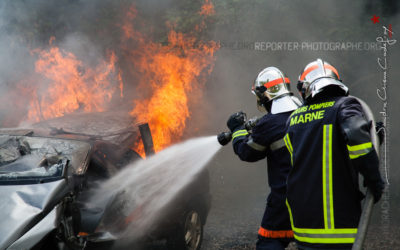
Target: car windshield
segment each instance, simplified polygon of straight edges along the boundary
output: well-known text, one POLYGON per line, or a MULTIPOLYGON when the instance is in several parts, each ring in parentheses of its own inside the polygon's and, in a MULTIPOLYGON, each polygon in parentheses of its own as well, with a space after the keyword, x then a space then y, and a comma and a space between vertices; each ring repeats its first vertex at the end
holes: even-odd
POLYGON ((46 157, 41 160, 35 157, 26 156, 19 159, 12 163, 0 167, 0 181, 12 180, 16 180, 37 179, 43 180, 43 178, 55 178, 63 176, 63 171, 69 161, 66 158, 60 159, 56 162, 51 163, 50 164, 46 157))
POLYGON ((0 135, 0 185, 10 182, 16 183, 21 182, 21 184, 29 182, 46 182, 60 179, 64 176, 67 166, 71 168, 72 172, 79 174, 82 168, 86 168, 87 161, 87 157, 90 147, 87 143, 78 141, 49 138, 21 136, 0 135))

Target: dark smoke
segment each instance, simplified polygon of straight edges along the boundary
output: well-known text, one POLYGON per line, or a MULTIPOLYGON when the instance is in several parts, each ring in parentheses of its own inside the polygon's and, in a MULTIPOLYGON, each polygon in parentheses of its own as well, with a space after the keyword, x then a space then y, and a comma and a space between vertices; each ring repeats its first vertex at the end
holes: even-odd
POLYGON ((14 99, 21 94, 20 87, 28 89, 37 88, 46 90, 46 80, 38 77, 35 73, 35 62, 39 54, 34 52, 36 49, 47 50, 55 46, 66 53, 72 53, 84 65, 80 70, 83 74, 89 68, 93 68, 103 61, 107 61, 110 56, 110 52, 114 52, 118 59, 116 63, 117 73, 121 73, 124 84, 124 97, 114 96, 109 109, 124 107, 132 109, 132 100, 138 97, 142 98, 152 93, 137 93, 135 88, 141 77, 140 73, 133 63, 140 60, 141 53, 137 53, 140 43, 137 37, 130 38, 127 42, 124 38, 124 27, 130 7, 137 10, 135 16, 129 20, 136 32, 140 32, 146 42, 157 44, 161 46, 168 44, 168 34, 171 29, 191 35, 201 40, 205 37, 205 31, 200 30, 196 35, 193 29, 203 20, 198 13, 203 2, 190 3, 186 1, 170 0, 166 1, 122 0, 85 1, 81 0, 39 1, 8 0, 0 2, 0 30, 3 34, 0 38, 0 52, 3 52, 0 60, 0 72, 2 76, 0 82, 0 95, 6 104, 0 108, 0 125, 5 126, 17 126, 25 117, 29 100, 21 101, 16 105, 14 99))
MULTIPOLYGON (((383 35, 382 25, 392 24, 394 33, 393 38, 397 39, 400 25, 399 2, 395 0, 320 1, 316 0, 304 1, 214 0, 216 15, 210 19, 206 29, 197 35, 202 38, 220 41, 221 45, 214 69, 205 87, 202 103, 191 108, 192 117, 184 134, 187 138, 203 134, 213 134, 226 129, 225 123, 230 114, 239 110, 247 112, 248 116, 263 115, 256 110, 255 99, 250 92, 250 86, 259 71, 268 66, 275 66, 283 70, 292 81, 292 90, 297 94, 294 87, 299 73, 307 63, 317 58, 322 58, 335 66, 344 82, 350 89, 351 94, 359 97, 367 102, 372 109, 377 120, 384 119, 381 113, 383 104, 377 95, 377 89, 382 86, 383 72, 377 64, 377 57, 383 57, 383 50, 341 50, 337 51, 315 50, 293 50, 260 51, 254 49, 255 42, 375 42, 377 37, 383 35), (370 19, 374 15, 380 16, 380 24, 373 24, 370 19)), ((126 51, 121 48, 119 25, 123 16, 122 11, 134 3, 138 11, 135 25, 153 41, 166 43, 166 22, 174 22, 178 31, 191 32, 198 21, 193 15, 199 8, 201 1, 178 0, 114 0, 69 0, 45 1, 4 0, 0 2, 0 96, 3 102, 0 108, 0 123, 18 124, 26 109, 15 104, 13 100, 19 97, 14 84, 34 72, 34 60, 29 53, 31 49, 48 47, 50 36, 56 37, 56 44, 78 55, 80 59, 92 64, 106 56, 108 49, 113 49, 119 57, 120 66, 125 73, 129 67, 126 51)), ((262 215, 267 191, 265 161, 254 164, 240 162, 228 144, 210 166, 212 177, 213 205, 207 226, 205 248, 214 249, 213 243, 223 241, 222 249, 233 249, 228 243, 240 241, 253 245, 262 215)), ((400 51, 397 43, 388 48, 387 91, 388 95, 387 128, 390 133, 388 138, 389 190, 390 195, 388 209, 379 204, 374 209, 374 223, 370 228, 371 238, 370 249, 375 249, 380 242, 382 248, 391 249, 398 248, 398 243, 390 239, 399 239, 400 213, 399 177, 400 171, 395 164, 400 161, 399 149, 400 105, 398 95, 400 88, 396 83, 399 78, 400 51), (390 221, 390 229, 396 234, 388 236, 384 228, 387 216, 390 221)), ((130 82, 125 100, 142 95, 128 90, 136 85, 134 73, 122 77, 130 82)), ((118 102, 116 106, 124 105, 118 102)))

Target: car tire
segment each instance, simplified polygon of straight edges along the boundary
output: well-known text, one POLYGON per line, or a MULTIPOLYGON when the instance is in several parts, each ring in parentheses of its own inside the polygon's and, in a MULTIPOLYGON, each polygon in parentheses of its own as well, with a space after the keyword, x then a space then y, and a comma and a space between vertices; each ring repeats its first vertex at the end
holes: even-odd
POLYGON ((194 206, 190 206, 184 213, 176 227, 174 234, 167 238, 167 248, 170 250, 200 250, 203 237, 204 221, 203 214, 198 207, 194 206))

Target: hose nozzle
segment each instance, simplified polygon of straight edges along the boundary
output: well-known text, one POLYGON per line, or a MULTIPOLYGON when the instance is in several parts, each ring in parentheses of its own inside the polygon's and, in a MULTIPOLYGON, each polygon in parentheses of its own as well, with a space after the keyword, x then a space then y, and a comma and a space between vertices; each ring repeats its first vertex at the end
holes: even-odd
MULTIPOLYGON (((232 139, 232 133, 230 132, 223 132, 219 134, 218 133, 217 138, 219 143, 223 146, 227 145, 232 139)), ((256 125, 260 118, 255 117, 251 119, 250 119, 244 123, 244 128, 248 131, 249 131, 256 125)))
POLYGON ((217 138, 219 143, 223 146, 227 145, 232 139, 232 133, 230 132, 223 132, 219 134, 218 133, 217 138))

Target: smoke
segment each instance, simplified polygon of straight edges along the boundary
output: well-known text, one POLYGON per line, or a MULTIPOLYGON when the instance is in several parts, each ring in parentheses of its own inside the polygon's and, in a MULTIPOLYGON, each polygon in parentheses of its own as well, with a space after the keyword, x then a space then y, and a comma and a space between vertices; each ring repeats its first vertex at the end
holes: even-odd
MULTIPOLYGON (((256 101, 250 90, 252 82, 262 69, 269 66, 277 66, 290 78, 292 91, 297 95, 296 84, 300 71, 310 62, 320 57, 336 67, 342 80, 350 88, 350 93, 364 100, 371 108, 377 121, 387 120, 387 126, 391 134, 388 138, 387 159, 389 166, 389 197, 390 205, 382 202, 374 208, 374 224, 369 229, 383 231, 389 217, 391 221, 390 227, 394 228, 400 226, 399 216, 400 198, 397 191, 400 187, 397 183, 400 173, 394 163, 400 160, 396 153, 400 148, 397 141, 399 121, 399 102, 396 98, 399 88, 395 81, 400 77, 397 70, 400 61, 398 43, 388 48, 388 83, 387 118, 382 115, 384 103, 377 95, 377 89, 382 87, 383 72, 377 63, 378 57, 383 58, 383 49, 373 49, 365 46, 376 43, 376 38, 383 35, 383 25, 387 26, 392 23, 394 33, 400 27, 400 20, 398 12, 398 1, 302 1, 298 0, 289 2, 275 1, 215 1, 216 21, 213 38, 221 42, 221 48, 217 53, 217 60, 206 90, 207 103, 201 112, 206 113, 208 124, 207 131, 219 131, 226 130, 226 122, 230 114, 243 109, 249 117, 264 115, 256 110, 256 101), (327 50, 323 48, 309 49, 301 49, 302 42, 343 42, 362 43, 362 49, 327 50), (255 49, 255 43, 297 42, 301 45, 299 49, 255 49), (371 20, 373 15, 380 16, 380 23, 374 24, 371 20)), ((214 197, 219 197, 213 200, 214 210, 212 210, 206 231, 210 233, 210 237, 218 233, 222 234, 229 242, 242 236, 242 232, 254 232, 252 237, 256 237, 258 227, 261 220, 267 193, 266 162, 249 163, 241 162, 234 154, 230 145, 222 150, 210 167, 213 184, 214 197), (215 223, 222 216, 230 224, 229 228, 241 228, 241 230, 226 231, 215 223), (232 214, 241 214, 238 219, 232 214), (235 212, 227 212, 227 205, 230 210, 235 212)), ((391 239, 384 233, 380 241, 384 245, 391 239)))
MULTIPOLYGON (((63 101, 57 100, 74 108, 57 105, 59 112, 51 112, 52 116, 78 111, 102 111, 124 107, 129 112, 134 106, 133 100, 152 97, 154 82, 162 87, 164 79, 155 79, 151 82, 145 77, 145 73, 153 74, 155 78, 169 70, 155 69, 145 71, 140 64, 144 58, 149 58, 148 65, 158 58, 152 58, 150 52, 176 55, 177 59, 192 56, 183 43, 187 43, 205 54, 208 45, 201 40, 203 30, 207 23, 205 14, 200 12, 203 1, 190 5, 181 1, 109 1, 81 1, 63 0, 55 2, 42 1, 30 2, 16 0, 1 2, 0 29, 3 35, 0 40, 2 54, 0 69, 2 75, 0 86, 2 99, 10 105, 0 109, 2 126, 15 126, 22 121, 36 121, 49 118, 49 115, 43 114, 43 109, 51 109, 56 102, 55 93, 60 100, 58 92, 73 93, 76 98, 72 101, 72 96, 66 96, 63 101), (95 103, 106 103, 97 105, 86 103, 92 96, 85 96, 104 86, 105 81, 115 88, 102 95, 94 94, 95 103), (47 68, 53 67, 54 71, 40 69, 39 61, 45 53, 52 54, 47 56, 47 68), (102 74, 96 70, 107 64, 110 71, 101 78, 89 73, 102 74), (73 89, 65 87, 78 78, 82 82, 73 89), (171 30, 176 30, 178 34, 175 43, 169 34, 171 30), (145 82, 150 87, 137 89, 141 82, 145 82), (190 16, 189 24, 181 21, 190 16), (24 97, 16 103, 17 96, 24 97), (57 48, 57 53, 53 53, 52 48, 57 48), (59 74, 63 76, 54 76, 61 71, 66 71, 59 74), (181 38, 180 33, 187 37, 181 38), (197 39, 195 43, 192 39, 197 39)), ((206 65, 212 62, 213 52, 203 59, 202 65, 206 65)), ((195 83, 191 84, 194 89, 202 76, 196 75, 195 83)), ((201 75, 206 72, 210 67, 200 66, 201 75)), ((187 72, 182 72, 180 78, 184 78, 187 72)))
MULTIPOLYGON (((384 75, 377 63, 377 58, 383 58, 383 49, 364 48, 364 44, 375 43, 377 37, 383 35, 382 25, 392 24, 395 40, 400 26, 399 4, 396 0, 319 1, 315 0, 307 1, 296 0, 288 2, 279 1, 241 0, 234 1, 214 0, 215 16, 211 17, 204 30, 197 35, 203 38, 220 41, 221 47, 216 56, 215 66, 206 84, 202 100, 189 106, 191 116, 183 136, 187 138, 208 133, 215 133, 226 129, 225 123, 230 114, 239 110, 246 111, 249 117, 263 115, 257 111, 255 98, 250 92, 250 87, 256 75, 265 67, 275 66, 283 70, 291 80, 292 89, 297 96, 294 85, 301 70, 309 62, 320 57, 336 67, 343 81, 350 89, 351 94, 361 98, 370 106, 377 120, 387 119, 387 127, 390 133, 387 139, 390 189, 390 216, 393 225, 398 226, 399 199, 397 179, 400 175, 400 170, 391 164, 399 161, 399 142, 395 139, 400 136, 396 128, 400 126, 398 93, 400 89, 395 82, 400 76, 396 70, 400 60, 398 43, 388 48, 387 95, 387 118, 382 115, 383 103, 377 95, 377 89, 381 88, 384 75), (302 49, 302 42, 341 42, 362 43, 361 50, 353 49, 333 50, 321 48, 302 49), (255 43, 299 42, 300 49, 255 49, 255 43), (370 20, 373 15, 380 16, 380 23, 375 24, 370 20)), ((200 9, 201 1, 165 0, 142 0, 134 1, 122 0, 82 1, 78 0, 38 1, 7 0, 0 2, 0 94, 2 101, 0 109, 0 120, 2 124, 17 125, 27 112, 26 102, 19 104, 14 101, 21 98, 16 83, 23 81, 25 77, 34 75, 36 58, 30 52, 37 48, 48 49, 50 37, 56 38, 53 44, 76 55, 86 65, 95 66, 108 59, 107 52, 111 47, 119 58, 118 63, 123 73, 124 82, 130 83, 125 88, 127 95, 122 100, 114 98, 110 105, 119 108, 128 101, 149 93, 135 92, 138 72, 130 70, 127 52, 121 45, 121 26, 125 10, 133 3, 138 11, 134 26, 152 40, 161 44, 166 43, 167 23, 173 21, 179 31, 190 32, 199 21, 193 13, 200 9)), ((238 228, 255 234, 261 218, 267 189, 265 165, 263 161, 253 164, 241 162, 234 156, 231 148, 227 145, 210 166, 213 180, 214 206, 208 224, 217 229, 208 228, 208 232, 217 233, 222 231, 227 238, 236 238, 240 232, 224 230, 216 221, 229 221, 230 228, 238 228)), ((375 209, 375 222, 380 225, 384 211, 379 205, 375 209)), ((33 77, 29 84, 41 84, 33 77)), ((188 97, 194 99, 202 93, 195 93, 188 97)))
MULTIPOLYGON (((105 56, 104 47, 100 44, 95 43, 89 33, 85 33, 83 14, 90 4, 81 4, 77 1, 59 1, 55 2, 41 1, 32 2, 22 1, 4 1, 1 3, 0 28, 2 35, 0 39, 0 49, 2 53, 0 64, 1 77, 0 82, 0 94, 4 104, 0 110, 2 115, 0 123, 4 126, 16 126, 27 117, 29 102, 36 90, 40 96, 48 86, 47 81, 35 72, 36 62, 38 58, 38 50, 48 50, 53 46, 58 46, 63 53, 71 53, 80 57, 76 59, 82 61, 83 65, 89 67, 103 61, 105 56)), ((90 15, 91 11, 87 11, 85 15, 90 15)))

